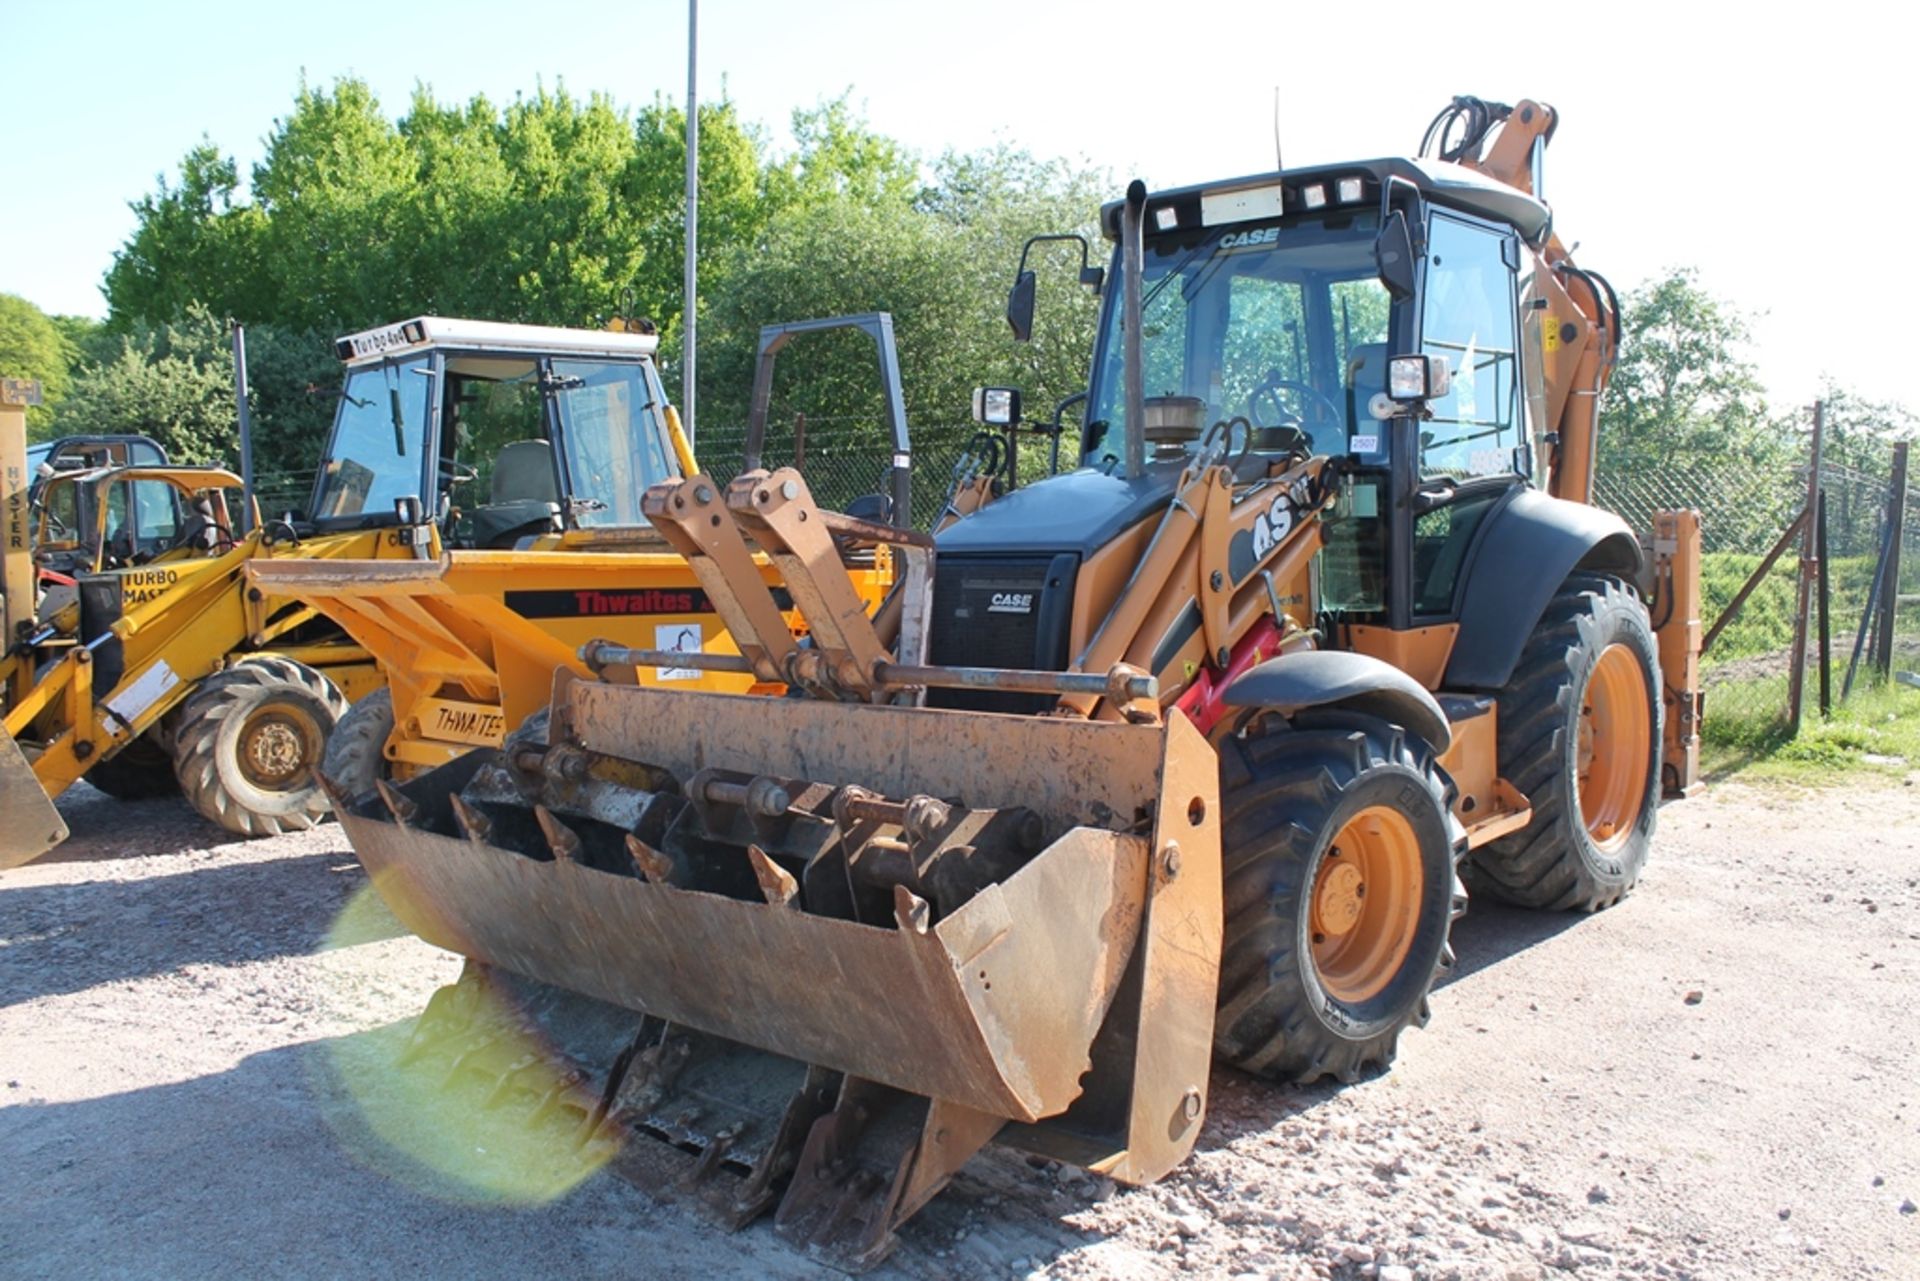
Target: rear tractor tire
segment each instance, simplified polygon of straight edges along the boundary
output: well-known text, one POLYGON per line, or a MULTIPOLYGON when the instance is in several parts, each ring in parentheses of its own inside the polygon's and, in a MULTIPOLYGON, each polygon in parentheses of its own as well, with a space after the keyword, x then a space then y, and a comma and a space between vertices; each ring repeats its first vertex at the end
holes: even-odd
POLYGON ((373 791, 377 781, 393 779, 392 765, 385 755, 385 748, 395 726, 391 689, 384 688, 364 696, 341 716, 326 741, 321 771, 345 796, 357 798, 373 791))
POLYGON ((1453 961, 1447 935, 1466 904, 1456 870, 1466 848, 1464 831, 1451 812, 1452 786, 1424 744, 1384 721, 1361 715, 1324 713, 1259 737, 1230 740, 1222 747, 1224 935, 1214 1049, 1225 1062, 1269 1079, 1308 1082, 1330 1075, 1346 1082, 1392 1062, 1402 1030, 1427 1023, 1431 984, 1453 961))
POLYGON ((1579 574, 1570 578, 1546 608, 1498 705, 1498 767, 1532 805, 1533 819, 1526 828, 1476 849, 1466 874, 1473 891, 1527 908, 1594 911, 1615 904, 1634 887, 1649 853, 1660 795, 1663 706, 1656 644, 1644 605, 1626 585, 1612 577, 1579 574))
POLYGON ((330 806, 315 774, 329 734, 348 707, 345 698, 325 675, 289 659, 267 656, 246 659, 208 678, 184 704, 175 734, 174 766, 182 791, 198 812, 229 831, 245 836, 266 836, 309 828, 326 816, 330 806))

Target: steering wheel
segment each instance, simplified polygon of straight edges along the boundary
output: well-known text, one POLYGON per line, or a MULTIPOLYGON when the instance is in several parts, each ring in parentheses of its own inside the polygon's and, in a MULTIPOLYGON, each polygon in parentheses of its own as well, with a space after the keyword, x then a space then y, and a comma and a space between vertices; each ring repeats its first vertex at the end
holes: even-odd
POLYGON ((1280 377, 1277 369, 1270 371, 1265 379, 1248 395, 1249 416, 1257 427, 1264 429, 1291 429, 1299 434, 1302 444, 1311 449, 1314 444, 1312 436, 1305 428, 1303 415, 1288 411, 1280 399, 1280 392, 1290 391, 1299 395, 1307 408, 1320 411, 1315 419, 1331 424, 1341 423, 1344 419, 1342 411, 1330 398, 1309 384, 1299 381, 1280 377), (1263 421, 1262 407, 1271 408, 1273 421, 1263 421))

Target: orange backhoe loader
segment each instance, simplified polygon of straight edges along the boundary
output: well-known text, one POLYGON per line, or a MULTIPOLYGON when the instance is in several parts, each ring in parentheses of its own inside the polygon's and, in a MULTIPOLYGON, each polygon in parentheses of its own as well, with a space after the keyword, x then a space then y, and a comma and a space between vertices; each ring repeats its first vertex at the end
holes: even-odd
MULTIPOLYGON (((559 676, 548 712, 490 751, 336 804, 374 884, 406 926, 470 961, 421 1018, 407 1056, 526 1105, 530 1123, 609 1148, 620 1170, 737 1225, 771 1209, 779 1232, 834 1266, 860 1271, 886 1256, 896 1229, 990 1141, 1141 1183, 1184 1159, 1198 1134, 1214 1059, 1278 1080, 1348 1079, 1391 1062, 1403 1029, 1424 1023, 1463 886, 1538 908, 1603 909, 1631 890, 1649 853, 1661 791, 1684 794, 1696 777, 1699 529, 1692 513, 1666 513, 1643 535, 1590 503, 1598 406, 1619 346, 1619 309, 1603 279, 1574 265, 1537 190, 1553 111, 1459 99, 1434 123, 1421 157, 1335 164, 1154 193, 1136 183, 1101 215, 1113 252, 1084 410, 1080 468, 1004 493, 984 485, 932 538, 820 510, 792 469, 668 481, 647 493, 646 514, 689 563, 740 652, 682 656, 606 643, 584 649, 593 677, 559 676), (792 697, 763 699, 641 686, 635 673, 667 660, 787 684, 792 697), (871 617, 849 585, 837 548, 875 541, 902 553, 900 586, 871 617), (797 641, 751 553, 769 555, 811 638, 797 641)), ((980 415, 1002 431, 1020 428, 1013 389, 984 389, 980 415)), ((1017 334, 1031 329, 1034 276, 1022 266, 1008 309, 1017 334)))

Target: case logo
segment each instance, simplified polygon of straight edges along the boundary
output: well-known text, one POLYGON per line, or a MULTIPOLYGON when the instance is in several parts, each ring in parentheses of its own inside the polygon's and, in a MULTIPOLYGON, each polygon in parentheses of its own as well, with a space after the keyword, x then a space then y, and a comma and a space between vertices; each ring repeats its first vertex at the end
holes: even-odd
POLYGON ((997 592, 992 597, 988 612, 1027 614, 1033 610, 1033 593, 997 592))

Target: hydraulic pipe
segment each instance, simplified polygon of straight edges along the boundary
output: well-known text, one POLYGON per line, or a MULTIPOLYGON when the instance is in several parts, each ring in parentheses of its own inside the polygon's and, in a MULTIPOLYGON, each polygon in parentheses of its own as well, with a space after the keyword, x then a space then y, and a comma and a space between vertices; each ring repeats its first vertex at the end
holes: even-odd
MULTIPOLYGON (((1008 692, 1105 697, 1114 694, 1116 685, 1128 700, 1158 701, 1158 681, 1154 676, 1138 673, 1122 674, 1117 681, 1106 673, 1040 671, 977 667, 913 665, 881 661, 875 668, 876 683, 884 687, 908 686, 955 689, 990 689, 1008 692)), ((581 649, 581 660, 595 671, 611 666, 680 668, 734 674, 752 674, 752 665, 743 655, 636 648, 593 641, 581 649)))

